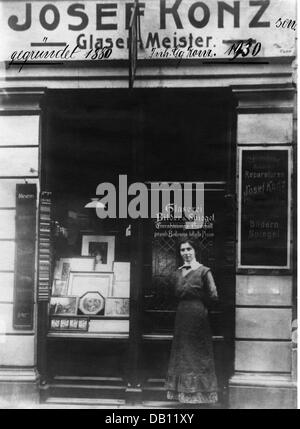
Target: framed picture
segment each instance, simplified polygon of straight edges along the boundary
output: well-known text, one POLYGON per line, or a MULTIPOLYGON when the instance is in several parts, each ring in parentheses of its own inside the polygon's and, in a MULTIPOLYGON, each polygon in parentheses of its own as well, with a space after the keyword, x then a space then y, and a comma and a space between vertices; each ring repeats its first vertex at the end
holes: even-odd
POLYGON ((101 294, 105 298, 112 294, 113 273, 91 272, 71 272, 70 273, 68 285, 68 295, 76 296, 81 297, 88 292, 97 292, 101 294))
POLYGON ((54 272, 54 280, 56 280, 67 281, 68 279, 69 273, 71 269, 71 259, 69 258, 60 258, 56 263, 55 269, 54 272))
POLYGON ((54 276, 54 280, 67 281, 70 271, 88 271, 86 272, 94 271, 95 262, 95 258, 91 257, 79 257, 75 258, 62 258, 58 260, 55 267, 54 276))
POLYGON ((78 297, 76 296, 61 296, 59 297, 51 297, 50 304, 50 314, 53 315, 77 315, 78 303, 78 297))
POLYGON ((114 280, 113 287, 113 291, 112 296, 114 297, 125 298, 129 298, 130 296, 130 282, 128 281, 118 281, 114 280))
POLYGON ((61 319, 56 318, 52 318, 50 321, 50 328, 54 330, 59 330, 60 328, 60 321, 61 319))
POLYGON ((94 270, 94 258, 92 257, 79 257, 77 258, 70 258, 71 267, 71 271, 85 271, 89 272, 94 270))
POLYGON ((99 272, 112 272, 112 264, 107 264, 97 263, 96 259, 95 261, 94 259, 94 271, 99 272))
POLYGON ((103 296, 98 292, 88 292, 82 296, 79 301, 79 310, 85 315, 96 315, 103 314, 104 312, 104 308, 105 300, 103 296))
POLYGON ((105 301, 105 316, 114 317, 129 317, 129 298, 125 298, 108 297, 105 301))
MULTIPOLYGON (((83 235, 82 240, 82 256, 89 256, 95 258, 96 265, 107 265, 112 272, 112 265, 114 260, 115 254, 115 236, 105 236, 87 235, 83 235)), ((97 268, 96 271, 100 271, 97 268)))
POLYGON ((66 281, 55 279, 53 280, 52 291, 52 296, 66 296, 67 294, 68 282, 66 281))
POLYGON ((61 319, 60 326, 60 328, 64 330, 69 329, 69 320, 67 319, 61 319))
POLYGON ((88 329, 88 318, 78 317, 66 318, 62 318, 54 316, 55 317, 51 317, 50 322, 50 330, 55 331, 60 331, 64 330, 71 331, 87 331, 88 329))
POLYGON ((113 270, 116 282, 117 281, 130 281, 130 263, 128 262, 114 262, 113 266, 113 270))

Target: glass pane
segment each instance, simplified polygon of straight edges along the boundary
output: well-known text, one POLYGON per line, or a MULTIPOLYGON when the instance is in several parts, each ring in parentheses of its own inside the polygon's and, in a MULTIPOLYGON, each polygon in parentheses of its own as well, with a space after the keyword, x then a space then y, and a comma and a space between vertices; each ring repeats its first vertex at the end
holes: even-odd
POLYGON ((146 323, 144 329, 146 333, 171 333, 173 329, 174 318, 177 304, 172 281, 172 273, 183 263, 179 255, 178 249, 179 243, 182 238, 186 238, 188 235, 196 240, 198 249, 198 261, 204 265, 210 267, 215 278, 216 282, 220 282, 225 261, 224 254, 225 248, 223 228, 222 225, 224 217, 221 212, 224 199, 223 191, 219 192, 205 190, 205 206, 204 223, 202 229, 195 229, 188 232, 185 228, 185 220, 169 221, 164 221, 160 223, 158 231, 157 227, 157 223, 155 219, 150 221, 147 230, 147 241, 151 240, 152 246, 148 256, 147 263, 145 269, 145 280, 144 298, 146 317, 146 323), (151 278, 151 280, 147 282, 146 277, 151 278))

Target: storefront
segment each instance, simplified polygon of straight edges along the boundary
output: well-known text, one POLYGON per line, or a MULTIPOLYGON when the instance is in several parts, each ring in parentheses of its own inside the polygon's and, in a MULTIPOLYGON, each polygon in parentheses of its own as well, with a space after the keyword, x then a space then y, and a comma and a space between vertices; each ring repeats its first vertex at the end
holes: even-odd
POLYGON ((199 243, 202 262, 213 270, 221 301, 210 309, 210 315, 220 398, 218 406, 236 408, 294 408, 296 400, 295 362, 296 337, 292 332, 296 317, 296 180, 295 51, 294 1, 249 2, 203 2, 150 0, 140 4, 132 21, 133 3, 96 1, 74 4, 68 0, 49 3, 37 0, 29 3, 1 1, 2 21, 1 42, 0 182, 0 396, 4 403, 79 403, 178 407, 176 403, 166 401, 164 383, 170 351, 176 305, 170 275, 179 264, 177 242, 187 227, 187 221, 171 222, 145 215, 153 202, 152 193, 159 187, 175 185, 181 189, 203 183, 205 210, 203 224, 192 229, 199 243), (100 196, 104 197, 103 187, 114 200, 108 219, 101 218, 100 196), (141 190, 148 191, 146 209, 133 200, 141 190), (37 56, 36 50, 54 50, 52 56, 37 56), (241 40, 245 51, 238 53, 237 45, 241 40), (20 47, 20 35, 25 37, 20 47))

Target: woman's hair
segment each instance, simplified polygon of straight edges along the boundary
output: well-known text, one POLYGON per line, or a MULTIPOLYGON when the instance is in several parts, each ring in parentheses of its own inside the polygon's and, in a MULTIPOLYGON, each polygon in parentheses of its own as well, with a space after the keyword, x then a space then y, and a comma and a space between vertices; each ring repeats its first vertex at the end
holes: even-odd
POLYGON ((198 244, 196 240, 188 237, 184 238, 182 238, 178 243, 178 250, 179 256, 181 256, 180 253, 181 245, 187 243, 193 248, 195 252, 195 256, 198 261, 199 261, 200 257, 200 252, 198 244))
POLYGON ((92 254, 94 255, 98 255, 102 256, 102 254, 101 250, 97 249, 93 251, 92 254))

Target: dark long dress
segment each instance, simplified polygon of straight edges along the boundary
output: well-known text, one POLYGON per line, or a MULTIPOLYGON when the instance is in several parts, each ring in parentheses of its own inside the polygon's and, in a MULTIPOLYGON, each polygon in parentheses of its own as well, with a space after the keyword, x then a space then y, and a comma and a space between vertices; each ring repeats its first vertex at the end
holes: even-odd
POLYGON ((174 335, 166 383, 167 395, 168 399, 174 399, 184 403, 212 403, 217 402, 217 385, 214 362, 211 331, 209 326, 207 305, 209 301, 217 299, 217 290, 211 273, 209 268, 202 265, 198 269, 189 272, 184 276, 179 268, 175 273, 174 278, 176 295, 180 299, 176 315, 174 335))

